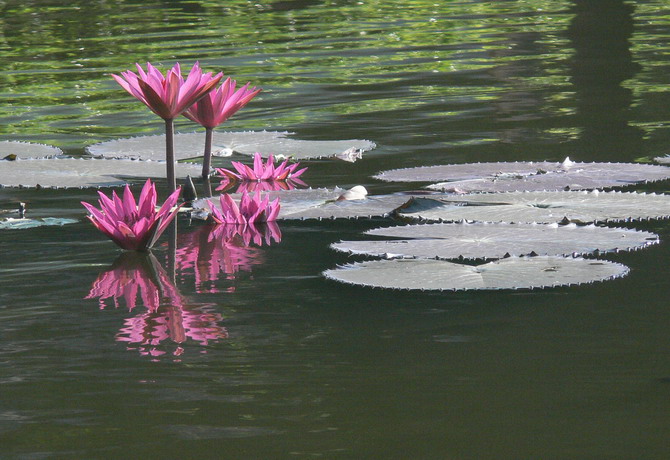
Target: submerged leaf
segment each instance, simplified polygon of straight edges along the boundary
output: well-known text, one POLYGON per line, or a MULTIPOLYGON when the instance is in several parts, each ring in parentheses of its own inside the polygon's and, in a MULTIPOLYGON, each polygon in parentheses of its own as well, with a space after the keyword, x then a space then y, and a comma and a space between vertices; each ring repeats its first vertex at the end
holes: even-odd
POLYGON ((63 151, 59 148, 52 146, 43 144, 31 143, 19 141, 0 141, 0 159, 5 159, 9 160, 35 158, 45 158, 62 155, 63 151))
POLYGON ((455 259, 460 257, 471 259, 498 259, 509 255, 514 256, 527 255, 533 253, 541 255, 566 255, 636 249, 658 243, 658 235, 648 232, 619 228, 598 227, 594 225, 580 226, 573 224, 562 226, 554 224, 460 223, 443 223, 400 226, 369 230, 364 233, 368 235, 406 238, 398 240, 368 241, 341 241, 330 246, 336 250, 356 254, 363 254, 386 257, 455 259))
MULTIPOLYGON (((118 186, 124 185, 125 181, 119 178, 130 177, 145 178, 149 177, 156 178, 165 177, 165 162, 125 160, 79 159, 71 158, 67 159, 47 158, 10 161, 0 164, 0 186, 9 187, 54 187, 58 188, 118 186)), ((188 175, 199 175, 200 167, 196 165, 178 164, 176 168, 176 176, 182 178, 188 175)))
POLYGON ((47 218, 36 219, 22 218, 19 219, 13 218, 0 219, 0 229, 5 230, 12 230, 33 228, 43 226, 61 226, 78 222, 76 219, 45 217, 47 218))
POLYGON ((475 266, 454 263, 441 260, 421 259, 398 259, 371 261, 352 264, 323 272, 326 278, 346 283, 364 286, 396 289, 441 290, 477 290, 528 289, 574 285, 617 278, 626 275, 630 269, 624 265, 607 261, 577 258, 541 256, 537 257, 513 257, 475 266))
MULTIPOLYGON (((337 200, 345 191, 341 189, 298 189, 266 192, 271 201, 279 197, 281 208, 278 219, 322 219, 367 217, 387 215, 407 203, 410 197, 402 195, 388 195, 368 196, 364 199, 348 200, 337 200)), ((195 218, 206 218, 209 213, 207 200, 196 200, 193 204, 193 213, 195 218)), ((232 194, 233 199, 239 199, 239 194, 232 194)), ((215 198, 214 203, 219 201, 215 198)))
POLYGON ((401 169, 382 172, 374 177, 387 181, 417 182, 422 181, 439 182, 426 187, 435 190, 460 193, 480 192, 579 190, 625 186, 645 182, 664 180, 670 178, 670 169, 664 166, 632 163, 586 163, 572 162, 568 159, 562 163, 544 162, 504 162, 459 164, 401 169))
POLYGON ((400 215, 404 217, 434 221, 455 222, 459 221, 548 223, 566 221, 585 223, 611 221, 635 220, 670 217, 670 195, 649 194, 630 192, 603 192, 568 191, 564 192, 512 192, 489 194, 449 195, 433 195, 429 197, 415 197, 411 203, 400 211, 400 215))
MULTIPOLYGON (((289 139, 285 136, 293 133, 264 131, 250 132, 223 132, 213 131, 212 152, 214 156, 229 156, 234 153, 252 156, 258 152, 265 158, 271 154, 282 157, 290 157, 296 160, 327 157, 339 157, 348 161, 353 161, 364 151, 377 147, 373 142, 365 140, 313 141, 289 139)), ((165 135, 156 135, 114 140, 88 146, 86 151, 92 155, 113 158, 127 158, 149 160, 162 160, 165 154, 165 135)), ((178 133, 174 138, 176 159, 181 160, 202 157, 204 153, 205 133, 178 133)))

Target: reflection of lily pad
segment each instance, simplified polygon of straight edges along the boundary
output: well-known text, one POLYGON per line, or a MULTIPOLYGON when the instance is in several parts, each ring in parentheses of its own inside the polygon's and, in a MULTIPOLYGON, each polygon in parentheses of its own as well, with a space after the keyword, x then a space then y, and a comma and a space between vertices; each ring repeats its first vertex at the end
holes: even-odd
POLYGON ((484 258, 489 259, 503 258, 508 254, 512 256, 527 255, 533 253, 543 255, 565 255, 635 249, 658 243, 658 236, 652 233, 626 229, 589 226, 542 224, 474 223, 444 223, 440 224, 412 225, 373 229, 364 233, 369 235, 405 238, 399 240, 367 241, 341 241, 330 246, 337 250, 357 254, 391 257, 452 259, 460 257, 474 259, 484 258))
POLYGON ((15 155, 18 158, 44 158, 61 155, 63 154, 62 150, 56 147, 43 144, 32 143, 16 141, 0 141, 0 159, 15 155))
POLYGON ((324 277, 342 282, 364 286, 398 289, 439 290, 472 290, 527 289, 574 285, 617 278, 626 275, 630 269, 624 265, 607 261, 577 258, 541 256, 537 257, 513 257, 475 266, 453 263, 442 260, 422 259, 399 259, 371 261, 352 264, 324 272, 324 277))
POLYGON ((460 164, 412 168, 387 171, 374 176, 379 179, 389 181, 417 182, 422 181, 439 182, 428 186, 429 189, 451 192, 491 192, 524 191, 577 190, 624 186, 645 182, 657 181, 670 178, 670 169, 664 166, 632 163, 577 163, 567 160, 562 163, 540 162, 510 162, 460 164))
MULTIPOLYGON (((313 141, 291 139, 286 136, 292 133, 263 131, 251 132, 223 132, 213 131, 212 152, 214 156, 229 156, 235 153, 252 156, 257 152, 266 158, 270 154, 301 159, 328 157, 339 157, 348 161, 355 161, 361 152, 373 149, 377 146, 371 141, 361 140, 313 141)), ((157 135, 113 140, 89 146, 87 150, 91 155, 113 158, 127 158, 149 160, 162 160, 165 155, 165 135, 157 135)), ((175 157, 179 160, 203 157, 205 134, 201 133, 181 133, 175 135, 175 157)))
POLYGON ((435 195, 428 197, 415 197, 409 205, 400 211, 400 216, 433 221, 448 221, 452 222, 461 220, 487 222, 525 222, 550 223, 565 220, 585 223, 594 222, 632 220, 656 218, 666 218, 670 216, 670 195, 648 194, 639 193, 570 191, 568 192, 513 192, 489 194, 451 195, 435 195))
POLYGON ((64 225, 79 222, 74 219, 46 217, 47 218, 38 219, 20 218, 22 219, 12 218, 0 219, 0 229, 7 230, 13 230, 33 228, 43 226, 62 226, 64 225))
MULTIPOLYGON (((0 162, 0 185, 7 187, 57 187, 55 188, 118 186, 126 183, 118 178, 128 177, 148 178, 165 177, 166 169, 164 162, 123 160, 81 159, 53 159, 34 159, 0 162)), ((196 165, 178 164, 176 168, 176 175, 181 178, 191 175, 200 175, 200 168, 196 165)))
MULTIPOLYGON (((342 195, 345 190, 337 188, 335 189, 305 189, 287 190, 267 192, 271 200, 279 197, 281 209, 278 219, 321 219, 366 217, 387 215, 408 202, 409 197, 401 195, 387 195, 369 196, 365 199, 336 201, 338 197, 342 195)), ((193 202, 193 211, 194 217, 205 218, 209 211, 206 199, 200 199, 193 202)), ((239 194, 231 194, 236 201, 240 198, 239 194)), ((219 199, 215 197, 211 201, 218 205, 219 199)))

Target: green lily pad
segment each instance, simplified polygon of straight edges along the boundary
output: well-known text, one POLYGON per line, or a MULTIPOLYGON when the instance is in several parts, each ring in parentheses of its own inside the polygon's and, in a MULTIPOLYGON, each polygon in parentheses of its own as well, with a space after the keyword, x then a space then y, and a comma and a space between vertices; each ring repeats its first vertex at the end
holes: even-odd
POLYGON ((382 172, 373 177, 387 181, 418 182, 422 181, 439 182, 426 187, 430 189, 454 193, 487 192, 532 191, 584 190, 627 186, 647 182, 663 180, 670 178, 670 168, 664 166, 632 163, 589 163, 573 162, 568 159, 561 163, 541 162, 503 162, 460 164, 401 169, 382 172))
MULTIPOLYGON (((88 187, 121 186, 127 182, 123 178, 155 178, 166 177, 166 166, 164 162, 127 160, 93 159, 69 158, 65 159, 51 158, 43 158, 0 162, 0 186, 7 187, 79 188, 88 187)), ((196 165, 184 164, 178 164, 175 171, 177 177, 184 178, 188 175, 196 176, 200 174, 200 167, 196 165)))
POLYGON ((11 161, 17 159, 40 158, 47 158, 55 156, 62 155, 63 151, 58 147, 43 144, 23 142, 21 141, 0 141, 0 160, 11 161))
MULTIPOLYGON (((347 161, 356 161, 363 152, 376 148, 375 143, 365 140, 309 141, 288 138, 289 132, 256 131, 242 132, 223 132, 213 131, 212 155, 225 157, 235 154, 254 156, 258 151, 264 158, 272 154, 276 156, 290 157, 297 160, 328 157, 337 157, 347 161)), ((165 155, 165 135, 155 135, 114 140, 88 146, 86 150, 91 155, 109 158, 126 158, 148 160, 163 160, 165 155)), ((174 138, 176 159, 181 160, 202 157, 204 153, 205 134, 201 132, 176 134, 174 138)))
POLYGON ((403 217, 433 221, 456 222, 463 220, 485 222, 549 223, 566 221, 581 223, 651 219, 662 219, 670 217, 670 195, 637 193, 633 192, 566 191, 562 192, 511 192, 488 194, 448 195, 434 195, 427 197, 416 197, 405 207, 398 212, 403 217))
POLYGON ((365 235, 404 238, 392 240, 343 241, 331 245, 332 249, 353 254, 363 254, 390 258, 491 259, 532 254, 543 255, 572 255, 636 249, 659 243, 658 235, 648 232, 619 228, 598 227, 594 225, 587 226, 547 224, 471 223, 441 223, 399 226, 373 229, 366 232, 365 235))
POLYGON ((630 270, 624 265, 608 261, 565 257, 537 256, 539 257, 512 257, 475 266, 431 259, 399 259, 368 261, 346 265, 323 273, 326 278, 350 284, 371 287, 412 290, 478 290, 531 289, 575 285, 613 279, 626 275, 630 270))
MULTIPOLYGON (((279 198, 281 207, 278 219, 319 219, 356 218, 388 215, 408 202, 412 198, 402 195, 372 195, 361 199, 347 200, 337 200, 348 191, 339 188, 331 189, 300 189, 265 192, 263 196, 269 195, 271 200, 279 198)), ((193 210, 192 214, 194 218, 206 219, 209 214, 209 206, 206 199, 201 199, 193 202, 193 210)), ((216 206, 219 202, 219 196, 210 199, 216 206)), ((240 194, 230 194, 237 202, 240 198, 240 194)))
POLYGON ((39 219, 21 218, 10 218, 0 219, 0 229, 5 230, 14 230, 34 228, 44 226, 61 226, 78 222, 76 219, 60 218, 47 217, 39 219))

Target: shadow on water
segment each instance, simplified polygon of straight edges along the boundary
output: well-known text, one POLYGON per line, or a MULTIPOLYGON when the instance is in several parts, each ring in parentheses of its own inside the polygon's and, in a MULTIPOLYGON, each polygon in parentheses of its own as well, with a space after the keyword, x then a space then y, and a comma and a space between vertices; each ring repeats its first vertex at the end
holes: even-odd
POLYGON ((631 39, 634 29, 635 4, 621 0, 608 0, 595 2, 586 0, 575 0, 569 11, 574 14, 566 33, 574 52, 568 63, 571 81, 576 97, 576 120, 581 132, 574 149, 591 161, 630 161, 639 155, 644 134, 641 129, 630 125, 631 106, 635 103, 632 90, 623 84, 641 70, 641 65, 634 60, 631 50, 631 39))

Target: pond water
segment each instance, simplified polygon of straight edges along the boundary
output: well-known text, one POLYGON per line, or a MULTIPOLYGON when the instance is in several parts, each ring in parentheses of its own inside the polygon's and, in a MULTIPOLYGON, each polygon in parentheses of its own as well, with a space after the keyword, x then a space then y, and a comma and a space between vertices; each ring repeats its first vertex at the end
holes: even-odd
MULTIPOLYGON (((606 256, 631 268, 626 278, 581 286, 538 290, 471 292, 410 292, 355 287, 324 279, 321 272, 353 259, 328 248, 335 241, 354 238, 388 219, 280 222, 281 242, 248 249, 238 244, 226 249, 234 262, 213 274, 200 271, 188 257, 172 266, 165 235, 154 250, 154 276, 164 277, 177 270, 158 313, 147 313, 148 296, 130 311, 123 299, 98 299, 106 277, 146 279, 146 263, 125 255, 86 222, 80 200, 95 201, 94 189, 38 190, 1 188, 0 209, 13 209, 19 201, 27 203, 30 216, 78 219, 76 224, 0 232, 0 457, 5 458, 600 458, 666 458, 670 444, 670 316, 668 270, 670 223, 652 220, 629 226, 658 233, 662 244, 643 250, 606 256), (146 335, 150 329, 164 331, 160 341, 146 335)), ((223 126, 231 130, 288 130, 307 140, 370 139, 378 146, 354 164, 335 160, 306 161, 305 182, 318 187, 365 185, 372 194, 407 190, 407 184, 379 182, 370 176, 384 169, 438 164, 493 161, 644 161, 666 153, 670 142, 668 4, 661 1, 437 1, 433 0, 119 1, 0 0, 0 139, 48 143, 76 156, 92 143, 162 132, 162 121, 126 93, 108 76, 148 61, 163 67, 192 62, 263 88, 264 92, 223 126)), ((199 247, 199 224, 180 217, 179 248, 199 247)), ((185 119, 178 121, 176 131, 191 132, 197 128, 185 119)), ((667 182, 636 188, 665 193, 667 182)))

